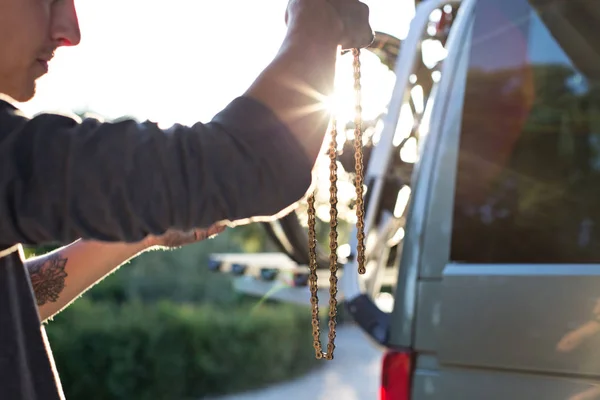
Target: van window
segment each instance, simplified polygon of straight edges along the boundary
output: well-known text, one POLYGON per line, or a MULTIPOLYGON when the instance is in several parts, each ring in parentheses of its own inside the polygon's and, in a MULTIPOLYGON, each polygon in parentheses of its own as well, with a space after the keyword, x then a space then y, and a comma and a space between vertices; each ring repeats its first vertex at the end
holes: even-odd
POLYGON ((451 261, 470 263, 599 263, 600 259, 600 45, 597 40, 597 28, 600 24, 600 2, 585 0, 554 1, 530 0, 479 0, 476 7, 463 112, 455 194, 451 251, 451 261))

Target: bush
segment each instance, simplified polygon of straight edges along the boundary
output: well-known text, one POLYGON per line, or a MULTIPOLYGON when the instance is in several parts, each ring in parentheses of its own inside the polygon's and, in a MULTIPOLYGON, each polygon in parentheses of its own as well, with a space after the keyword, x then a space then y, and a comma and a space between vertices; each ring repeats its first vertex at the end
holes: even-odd
MULTIPOLYGON (((123 399, 166 399, 173 400, 194 399, 249 390, 290 379, 320 364, 314 359, 309 308, 281 304, 245 296, 232 291, 231 276, 210 272, 206 267, 209 254, 223 252, 250 252, 271 250, 259 225, 226 230, 216 238, 171 251, 152 251, 139 256, 99 283, 51 321, 46 328, 66 396, 68 400, 123 399)), ((321 299, 323 338, 326 342, 326 299, 321 299)), ((53 248, 26 248, 29 257, 32 253, 43 254, 53 248)))
POLYGON ((217 395, 248 390, 289 379, 307 371, 316 365, 311 337, 310 310, 306 307, 263 304, 224 310, 211 305, 193 306, 163 301, 152 305, 135 302, 118 305, 106 302, 93 302, 86 298, 81 298, 55 318, 46 328, 67 399, 73 400, 118 399, 157 400, 196 399, 211 395, 217 395))
POLYGON ((226 252, 241 252, 242 248, 233 242, 235 228, 224 232, 214 239, 204 241, 173 250, 160 250, 147 252, 134 259, 131 263, 122 267, 117 273, 121 275, 120 279, 124 281, 128 298, 133 299, 139 299, 146 303, 163 300, 168 300, 184 303, 198 303, 227 304, 231 302, 233 293, 230 276, 209 271, 207 267, 210 254, 226 252))

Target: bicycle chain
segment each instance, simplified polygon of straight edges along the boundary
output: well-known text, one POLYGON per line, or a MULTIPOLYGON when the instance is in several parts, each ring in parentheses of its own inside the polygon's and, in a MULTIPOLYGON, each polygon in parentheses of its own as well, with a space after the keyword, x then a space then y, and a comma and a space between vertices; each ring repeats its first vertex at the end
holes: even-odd
MULTIPOLYGON (((331 140, 328 150, 330 162, 330 233, 329 237, 330 247, 329 267, 330 271, 329 329, 327 351, 323 353, 320 337, 320 329, 317 278, 316 235, 316 220, 315 197, 313 192, 308 198, 308 224, 309 258, 309 280, 311 296, 313 345, 317 359, 323 359, 332 360, 335 348, 337 305, 337 272, 338 268, 337 243, 338 236, 337 231, 338 219, 337 202, 337 121, 334 115, 331 122, 331 140)), ((354 138, 355 160, 355 176, 357 228, 357 261, 359 274, 365 274, 364 217, 363 184, 362 124, 361 72, 360 49, 352 49, 353 59, 355 102, 354 138)))

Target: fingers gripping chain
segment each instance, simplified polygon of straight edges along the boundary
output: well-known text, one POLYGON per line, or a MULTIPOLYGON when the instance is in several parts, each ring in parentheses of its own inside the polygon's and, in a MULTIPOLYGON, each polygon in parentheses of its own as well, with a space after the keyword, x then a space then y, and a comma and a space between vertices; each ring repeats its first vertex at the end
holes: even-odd
MULTIPOLYGON (((330 160, 330 256, 329 260, 330 274, 329 327, 327 351, 323 353, 320 337, 317 277, 316 234, 316 220, 315 197, 312 193, 308 198, 308 230, 309 252, 309 281, 311 296, 313 345, 317 359, 323 359, 332 360, 335 348, 337 303, 337 271, 338 267, 337 244, 337 227, 338 221, 337 202, 337 123, 335 115, 332 119, 331 140, 328 152, 330 160)), ((354 131, 355 159, 355 176, 357 227, 357 252, 358 272, 363 275, 365 271, 364 263, 365 261, 364 230, 363 175, 362 134, 361 78, 360 49, 354 48, 352 52, 353 56, 355 103, 355 127, 354 131)))

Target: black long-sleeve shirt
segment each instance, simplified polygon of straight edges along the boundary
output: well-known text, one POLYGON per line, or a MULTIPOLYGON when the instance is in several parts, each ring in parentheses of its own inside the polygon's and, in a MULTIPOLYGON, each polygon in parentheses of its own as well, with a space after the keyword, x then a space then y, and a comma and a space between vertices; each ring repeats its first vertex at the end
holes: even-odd
POLYGON ((176 125, 168 130, 160 130, 155 123, 128 120, 106 124, 89 118, 82 122, 60 115, 42 114, 30 119, 6 102, 0 102, 0 191, 3 195, 0 201, 0 244, 35 244, 51 241, 69 242, 81 237, 113 241, 137 241, 149 234, 159 234, 169 228, 190 229, 194 227, 206 227, 220 220, 235 220, 274 215, 297 201, 304 195, 310 185, 312 165, 295 138, 268 108, 248 97, 238 97, 207 124, 198 123, 190 127, 176 125))
MULTIPOLYGON (((8 103, 0 101, 0 241, 6 248, 16 243, 37 244, 48 242, 66 243, 81 238, 115 241, 139 241, 149 234, 160 234, 170 228, 186 229, 208 226, 223 219, 232 221, 276 214, 299 200, 310 186, 312 164, 295 138, 270 110, 251 98, 241 97, 236 99, 208 123, 186 127, 177 125, 166 131, 149 122, 141 123, 129 120, 105 124, 92 119, 78 121, 64 116, 44 114, 29 119, 8 103)), ((4 400, 59 400, 61 389, 44 336, 25 268, 17 246, 3 251, 0 245, 0 391, 4 400)))

